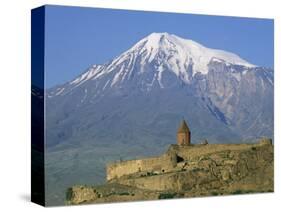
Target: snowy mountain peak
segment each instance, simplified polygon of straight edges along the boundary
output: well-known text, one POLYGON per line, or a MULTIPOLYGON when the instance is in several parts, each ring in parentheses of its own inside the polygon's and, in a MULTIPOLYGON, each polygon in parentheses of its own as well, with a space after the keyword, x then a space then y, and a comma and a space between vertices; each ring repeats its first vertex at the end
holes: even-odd
POLYGON ((249 67, 256 67, 254 65, 241 58, 237 55, 233 53, 228 52, 221 50, 208 48, 192 40, 185 39, 172 34, 165 33, 153 33, 149 35, 141 40, 128 51, 136 51, 141 49, 141 52, 147 51, 149 56, 149 62, 156 58, 155 57, 160 52, 165 55, 169 58, 167 62, 171 65, 175 65, 174 62, 176 62, 179 69, 175 72, 185 72, 184 68, 192 61, 194 74, 197 72, 200 72, 205 75, 208 71, 208 65, 212 58, 216 58, 230 64, 234 64, 249 67))
POLYGON ((134 47, 140 47, 138 46, 143 45, 147 48, 149 48, 158 49, 162 47, 163 48, 167 47, 167 42, 170 40, 172 40, 172 36, 174 36, 169 34, 165 32, 163 33, 152 33, 146 37, 142 39, 137 43, 136 44, 132 49, 134 49, 134 47), (165 45, 166 43, 166 47, 165 45))
POLYGON ((256 66, 246 61, 235 54, 221 50, 208 48, 192 40, 185 39, 169 33, 164 32, 162 33, 152 33, 144 38, 142 39, 129 49, 108 63, 101 65, 95 65, 88 69, 88 71, 82 74, 68 84, 76 87, 89 80, 93 80, 109 75, 111 79, 107 82, 105 87, 110 85, 111 87, 115 85, 137 77, 145 73, 151 77, 151 82, 144 82, 152 86, 153 83, 157 82, 163 88, 162 77, 164 73, 173 73, 185 83, 189 83, 192 78, 196 73, 207 74, 209 69, 209 64, 213 62, 219 62, 228 65, 234 64, 244 66, 245 70, 256 66))

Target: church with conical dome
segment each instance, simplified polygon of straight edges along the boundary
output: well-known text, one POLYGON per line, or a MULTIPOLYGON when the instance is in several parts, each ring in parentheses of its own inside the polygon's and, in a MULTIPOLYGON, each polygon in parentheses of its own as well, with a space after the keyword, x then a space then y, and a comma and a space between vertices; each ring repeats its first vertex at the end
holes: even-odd
POLYGON ((191 133, 189 128, 186 122, 184 121, 186 120, 182 120, 182 121, 178 129, 177 134, 177 144, 180 145, 190 145, 191 143, 191 133))

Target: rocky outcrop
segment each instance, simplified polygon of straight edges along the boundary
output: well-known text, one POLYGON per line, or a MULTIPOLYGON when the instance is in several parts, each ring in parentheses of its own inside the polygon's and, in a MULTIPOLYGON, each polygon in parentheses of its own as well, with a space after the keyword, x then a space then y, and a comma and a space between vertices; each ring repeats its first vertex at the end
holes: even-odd
POLYGON ((98 203, 109 202, 133 201, 140 200, 145 200, 158 199, 160 193, 158 192, 142 189, 137 188, 129 186, 113 183, 103 185, 99 186, 88 186, 84 185, 74 186, 68 189, 66 195, 66 203, 75 205, 76 204, 98 203))
POLYGON ((124 201, 169 198, 232 194, 266 192, 272 192, 274 183, 273 168, 273 146, 270 139, 262 139, 258 144, 238 144, 232 145, 228 144, 222 145, 201 145, 182 147, 175 145, 170 147, 166 154, 170 154, 174 153, 176 157, 181 158, 177 163, 175 167, 166 172, 154 172, 153 170, 145 173, 143 172, 120 176, 120 177, 109 181, 106 185, 92 187, 86 186, 74 186, 68 190, 68 204, 78 204, 86 202, 101 202, 124 201))

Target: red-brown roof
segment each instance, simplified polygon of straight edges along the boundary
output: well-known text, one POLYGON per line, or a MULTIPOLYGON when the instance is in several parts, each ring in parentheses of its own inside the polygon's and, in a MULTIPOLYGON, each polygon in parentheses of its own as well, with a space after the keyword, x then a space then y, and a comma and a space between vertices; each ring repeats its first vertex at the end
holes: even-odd
POLYGON ((183 133, 190 132, 190 131, 184 119, 181 123, 179 128, 178 129, 178 133, 183 133))

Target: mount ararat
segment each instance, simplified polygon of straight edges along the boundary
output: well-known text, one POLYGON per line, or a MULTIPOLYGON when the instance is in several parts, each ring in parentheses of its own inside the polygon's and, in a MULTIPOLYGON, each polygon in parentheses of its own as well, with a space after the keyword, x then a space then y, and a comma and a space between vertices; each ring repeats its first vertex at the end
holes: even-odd
POLYGON ((87 71, 71 81, 47 91, 47 121, 49 132, 47 133, 48 147, 53 147, 63 142, 76 144, 85 142, 100 143, 124 142, 133 145, 140 142, 158 145, 159 143, 171 143, 179 120, 185 117, 192 130, 192 141, 197 142, 205 138, 214 142, 232 142, 252 139, 262 136, 273 136, 273 70, 251 64, 235 54, 220 50, 210 49, 191 40, 187 40, 167 33, 153 33, 137 43, 130 49, 106 64, 92 66, 87 71))

